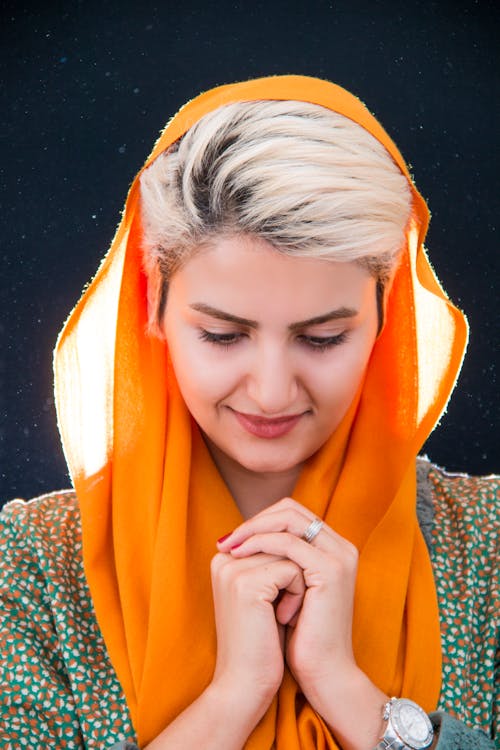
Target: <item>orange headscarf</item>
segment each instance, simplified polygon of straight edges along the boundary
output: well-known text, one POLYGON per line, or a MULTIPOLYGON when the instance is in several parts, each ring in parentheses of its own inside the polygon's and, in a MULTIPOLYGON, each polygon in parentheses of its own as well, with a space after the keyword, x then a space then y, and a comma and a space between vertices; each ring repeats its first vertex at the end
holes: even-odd
MULTIPOLYGON (((56 395, 62 441, 81 508, 85 569, 97 617, 113 664, 124 689, 140 743, 148 743, 205 689, 213 674, 216 646, 209 568, 217 538, 242 521, 240 514, 181 398, 164 343, 146 335, 147 301, 140 249, 139 186, 137 177, 131 187, 122 221, 106 258, 63 328, 55 353, 56 395)), ((216 88, 189 102, 167 125, 145 166, 204 115, 220 106, 234 101, 267 99, 307 101, 329 108, 359 123, 383 144, 409 181, 413 195, 413 221, 408 225, 406 249, 388 300, 386 323, 372 354, 356 412, 305 465, 293 496, 359 547, 360 559, 353 628, 354 652, 359 665, 386 694, 409 696, 429 710, 435 707, 440 692, 441 660, 437 602, 429 557, 415 517, 415 457, 445 407, 459 371, 468 333, 464 317, 447 299, 429 265, 422 245, 429 219, 426 205, 413 185, 401 155, 383 129, 357 98, 332 83, 302 76, 276 76, 216 88)), ((323 721, 304 700, 295 700, 299 688, 287 671, 279 694, 245 746, 257 750, 308 750, 337 747, 323 721)))

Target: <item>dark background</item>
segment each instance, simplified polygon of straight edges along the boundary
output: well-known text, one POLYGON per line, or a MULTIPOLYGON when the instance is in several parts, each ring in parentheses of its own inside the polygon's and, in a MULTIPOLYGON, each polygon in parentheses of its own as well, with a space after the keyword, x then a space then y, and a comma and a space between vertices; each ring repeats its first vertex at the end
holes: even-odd
POLYGON ((1 265, 0 370, 0 498, 26 497, 70 485, 57 433, 52 391, 52 351, 59 329, 111 241, 130 182, 144 160, 163 125, 182 103, 202 90, 230 81, 274 73, 303 73, 329 78, 358 94, 384 124, 412 166, 417 186, 429 202, 433 216, 427 243, 434 266, 452 299, 468 313, 472 340, 457 392, 445 417, 425 447, 432 459, 452 470, 484 473, 499 469, 494 413, 498 388, 494 355, 497 337, 498 149, 500 4, 496 2, 352 0, 320 1, 176 2, 81 1, 77 2, 2 2, 0 19, 1 93, 0 169, 1 265))

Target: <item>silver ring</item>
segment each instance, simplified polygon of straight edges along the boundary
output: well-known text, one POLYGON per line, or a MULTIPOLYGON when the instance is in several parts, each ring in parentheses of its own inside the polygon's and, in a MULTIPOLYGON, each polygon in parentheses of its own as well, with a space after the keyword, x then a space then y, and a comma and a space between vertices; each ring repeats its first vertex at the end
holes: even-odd
POLYGON ((314 540, 321 530, 323 526, 323 521, 319 518, 315 517, 306 529, 301 538, 308 543, 310 543, 314 540))

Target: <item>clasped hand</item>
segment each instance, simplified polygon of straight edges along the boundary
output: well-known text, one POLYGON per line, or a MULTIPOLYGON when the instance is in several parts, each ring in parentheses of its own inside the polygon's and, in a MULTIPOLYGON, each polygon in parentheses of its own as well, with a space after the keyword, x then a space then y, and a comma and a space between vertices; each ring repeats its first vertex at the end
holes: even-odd
POLYGON ((218 645, 217 663, 214 678, 248 690, 247 696, 269 703, 281 684, 285 661, 311 705, 321 701, 320 697, 326 688, 334 693, 335 683, 341 689, 357 670, 352 651, 352 620, 358 556, 356 547, 325 524, 310 544, 301 537, 314 517, 310 511, 290 498, 285 498, 242 524, 218 544, 219 553, 213 559, 212 574, 218 645))

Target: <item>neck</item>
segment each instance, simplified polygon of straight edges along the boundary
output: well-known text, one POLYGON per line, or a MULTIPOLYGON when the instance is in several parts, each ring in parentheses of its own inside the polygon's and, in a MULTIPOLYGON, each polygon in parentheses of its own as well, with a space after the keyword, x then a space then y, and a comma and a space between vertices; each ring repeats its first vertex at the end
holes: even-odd
POLYGON ((290 496, 295 486, 302 467, 301 463, 284 472, 270 472, 258 473, 247 469, 226 455, 204 435, 204 440, 212 458, 220 474, 230 491, 238 508, 245 519, 250 518, 281 499, 290 496))

